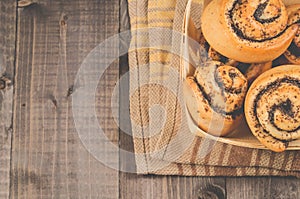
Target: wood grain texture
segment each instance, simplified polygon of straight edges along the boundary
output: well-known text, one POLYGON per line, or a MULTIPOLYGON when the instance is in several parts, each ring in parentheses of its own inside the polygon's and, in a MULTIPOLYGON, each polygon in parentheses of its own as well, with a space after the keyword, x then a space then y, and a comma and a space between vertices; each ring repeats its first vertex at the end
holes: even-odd
MULTIPOLYGON (((107 0, 100 1, 94 0, 83 1, 79 0, 59 0, 55 1, 41 0, 26 7, 18 9, 17 55, 15 91, 14 102, 13 153, 11 180, 11 198, 118 198, 118 172, 103 165, 91 155, 81 142, 75 127, 72 111, 72 96, 76 91, 74 84, 77 71, 90 51, 103 41, 118 32, 119 2, 107 0)), ((110 65, 99 82, 95 97, 96 105, 96 111, 99 122, 111 142, 118 144, 118 129, 114 122, 109 107, 111 94, 119 75, 118 60, 110 65)), ((101 152, 105 154, 110 154, 112 164, 118 165, 118 153, 103 148, 101 152)), ((105 58, 100 57, 94 60, 95 65, 100 64, 105 58)), ((109 52, 118 52, 118 48, 113 48, 112 45, 109 52)), ((85 136, 90 136, 88 127, 85 136)))
POLYGON ((12 115, 13 93, 13 83, 14 71, 15 51, 16 15, 16 0, 4 0, 0 2, 0 22, 1 26, 0 31, 0 198, 9 198, 10 171, 11 149, 12 123, 12 115))
POLYGON ((275 198, 284 199, 284 198, 297 199, 300 197, 300 179, 290 178, 289 177, 285 178, 273 177, 275 178, 271 178, 270 188, 271 198, 275 198))
POLYGON ((139 198, 154 199, 158 198, 171 199, 186 199, 195 198, 199 199, 218 198, 222 199, 226 197, 225 182, 224 178, 213 178, 191 177, 167 176, 147 176, 132 174, 124 174, 119 177, 122 179, 122 184, 120 184, 120 195, 122 199, 133 198, 139 198))
POLYGON ((226 181, 226 187, 228 195, 227 194, 228 198, 251 198, 255 199, 266 198, 270 198, 271 194, 270 189, 271 182, 271 178, 262 177, 260 178, 227 178, 226 181))
POLYGON ((228 198, 251 198, 255 199, 268 198, 280 198, 284 199, 287 198, 291 199, 295 199, 299 198, 300 192, 300 180, 295 178, 288 177, 284 178, 280 177, 252 177, 254 178, 246 177, 248 178, 242 177, 244 178, 226 178, 226 187, 228 195, 228 198))

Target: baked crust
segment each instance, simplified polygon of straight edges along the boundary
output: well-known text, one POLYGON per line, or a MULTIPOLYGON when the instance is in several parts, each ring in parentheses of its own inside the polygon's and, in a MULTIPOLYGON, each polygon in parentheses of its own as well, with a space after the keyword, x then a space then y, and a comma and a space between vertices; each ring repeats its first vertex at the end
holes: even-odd
POLYGON ((258 140, 268 148, 276 152, 281 152, 286 149, 290 141, 300 138, 300 65, 283 65, 269 70, 258 77, 252 84, 247 93, 245 101, 245 114, 247 122, 254 136, 258 138, 258 140))
POLYGON ((298 28, 296 24, 288 26, 288 16, 285 5, 283 4, 281 0, 270 0, 266 5, 260 4, 256 1, 219 0, 212 0, 204 10, 201 18, 203 35, 211 46, 217 51, 228 58, 242 62, 249 63, 258 63, 271 61, 283 54, 292 42, 298 28), (256 7, 252 6, 256 3, 256 7), (258 13, 256 15, 252 13, 258 13))
POLYGON ((234 130, 240 123, 243 116, 243 104, 247 89, 247 80, 237 68, 231 66, 223 65, 221 62, 211 61, 197 68, 194 76, 187 77, 186 82, 191 92, 186 97, 187 107, 195 123, 207 133, 217 136, 225 136, 234 130))

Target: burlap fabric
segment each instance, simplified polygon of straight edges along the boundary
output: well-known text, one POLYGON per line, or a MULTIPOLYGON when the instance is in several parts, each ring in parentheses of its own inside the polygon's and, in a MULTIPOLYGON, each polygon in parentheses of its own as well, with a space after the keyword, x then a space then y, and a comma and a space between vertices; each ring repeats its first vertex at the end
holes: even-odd
MULTIPOLYGON (((274 153, 270 151, 238 147, 197 137, 190 132, 185 120, 185 111, 182 99, 180 73, 181 43, 182 37, 181 33, 187 0, 166 0, 162 1, 146 0, 129 0, 129 8, 132 36, 129 58, 130 70, 130 111, 134 141, 134 147, 136 158, 137 172, 143 174, 177 175, 198 176, 300 176, 300 154, 296 151, 289 151, 282 153, 274 153)), ((191 15, 196 27, 200 28, 200 16, 203 5, 203 0, 193 0, 191 15)))

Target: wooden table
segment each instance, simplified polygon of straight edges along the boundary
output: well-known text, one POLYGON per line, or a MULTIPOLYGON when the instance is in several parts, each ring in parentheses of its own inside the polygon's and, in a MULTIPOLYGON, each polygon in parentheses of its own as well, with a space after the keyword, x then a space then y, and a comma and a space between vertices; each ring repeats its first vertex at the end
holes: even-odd
MULTIPOLYGON (((105 166, 91 155, 83 145, 75 128, 72 111, 72 94, 78 89, 74 85, 76 74, 82 62, 91 50, 106 39, 122 31, 128 30, 128 19, 125 0, 53 0, 19 1, 19 8, 15 0, 0 0, 0 7, 0 118, 0 198, 142 198, 249 198, 300 198, 300 180, 293 178, 265 177, 248 178, 206 177, 146 176, 123 172, 105 166)), ((132 141, 131 137, 119 130, 113 119, 111 110, 105 106, 111 102, 104 97, 112 93, 118 78, 128 70, 127 57, 122 56, 111 64, 99 82, 96 95, 98 119, 110 141, 121 148, 132 151, 132 141)), ((124 168, 126 158, 104 148, 102 153, 111 154, 111 164, 124 168)), ((120 90, 121 94, 120 101, 121 106, 126 100, 126 91, 120 90)), ((120 113, 124 114, 126 107, 120 106, 120 113)), ((111 52, 118 52, 118 48, 111 48, 111 52)))

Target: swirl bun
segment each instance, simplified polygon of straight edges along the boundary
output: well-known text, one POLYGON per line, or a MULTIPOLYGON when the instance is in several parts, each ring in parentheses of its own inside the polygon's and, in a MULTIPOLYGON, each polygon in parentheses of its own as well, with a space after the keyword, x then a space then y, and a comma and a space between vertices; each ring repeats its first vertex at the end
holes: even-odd
POLYGON ((298 28, 296 23, 288 25, 288 14, 285 6, 281 0, 268 0, 264 1, 258 0, 249 1, 243 0, 212 0, 204 10, 201 20, 203 35, 211 46, 217 51, 228 58, 238 61, 248 63, 258 63, 271 61, 284 53, 290 44, 294 37, 298 28))
POLYGON ((186 82, 191 91, 191 94, 186 95, 187 101, 187 107, 193 119, 197 125, 205 131, 213 135, 220 136, 226 135, 236 128, 239 124, 243 116, 243 104, 247 89, 247 80, 237 68, 230 66, 224 65, 220 62, 214 61, 210 61, 202 66, 198 66, 193 77, 187 77, 186 82), (222 127, 222 121, 224 122, 222 127))
POLYGON ((258 138, 258 140, 268 148, 276 152, 284 151, 287 147, 290 141, 300 138, 300 81, 300 65, 283 65, 269 70, 258 77, 251 86, 247 94, 245 101, 245 113, 247 122, 254 136, 258 138))

